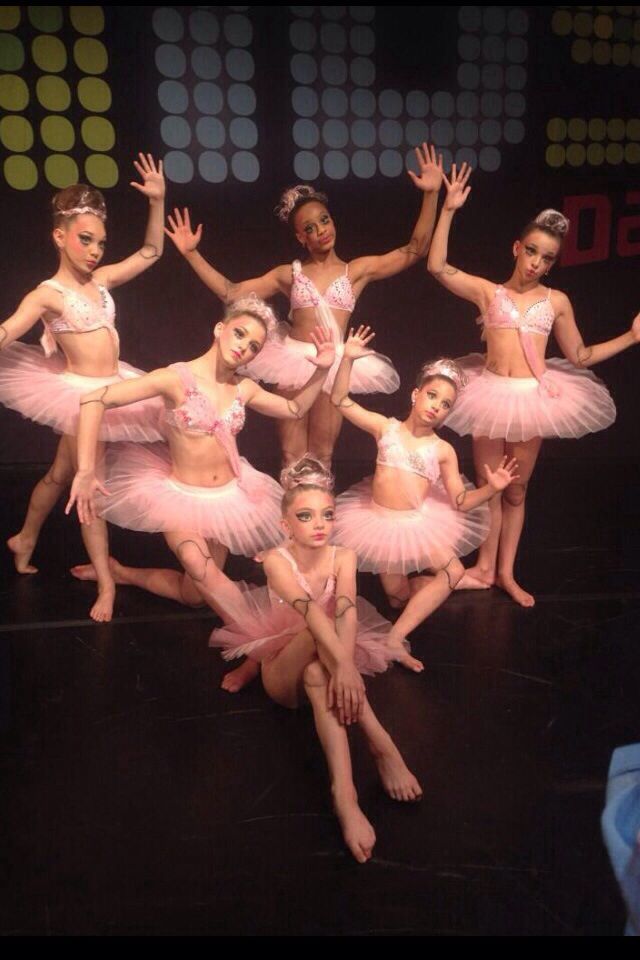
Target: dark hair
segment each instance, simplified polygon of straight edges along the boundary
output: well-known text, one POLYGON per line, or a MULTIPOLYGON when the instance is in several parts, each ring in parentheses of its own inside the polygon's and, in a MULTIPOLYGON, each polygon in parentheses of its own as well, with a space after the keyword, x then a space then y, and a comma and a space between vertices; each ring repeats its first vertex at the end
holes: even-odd
POLYGON ((315 190, 315 188, 306 184, 299 184, 284 191, 274 212, 282 222, 291 223, 294 216, 304 205, 310 202, 318 202, 325 206, 328 206, 328 199, 326 194, 315 190))
POLYGON ((103 194, 94 187, 79 183, 68 187, 56 193, 52 200, 53 224, 55 228, 72 221, 74 217, 84 213, 91 213, 103 220, 106 220, 106 205, 103 194))
POLYGON ((542 231, 562 243, 569 229, 570 221, 560 212, 550 208, 540 212, 535 219, 529 221, 521 233, 520 238, 522 241, 533 231, 538 230, 542 231))

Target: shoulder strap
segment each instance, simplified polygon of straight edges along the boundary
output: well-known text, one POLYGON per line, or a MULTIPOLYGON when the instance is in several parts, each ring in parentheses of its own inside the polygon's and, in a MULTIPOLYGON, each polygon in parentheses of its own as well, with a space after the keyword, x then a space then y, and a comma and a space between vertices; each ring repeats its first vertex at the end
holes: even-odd
POLYGON ((301 272, 301 262, 298 258, 292 262, 292 274, 294 278, 298 276, 301 272))
POLYGON ((57 281, 53 279, 48 279, 41 282, 38 286, 42 286, 46 285, 51 287, 62 294, 65 292, 66 288, 61 284, 57 281))
POLYGON ((288 550, 284 547, 278 547, 277 549, 280 554, 287 559, 291 566, 295 578, 300 586, 303 588, 310 598, 312 597, 312 592, 306 579, 300 571, 295 560, 288 550))
POLYGON ((178 375, 184 387, 188 390, 196 387, 196 382, 195 377, 188 366, 186 362, 178 362, 170 365, 170 369, 173 369, 178 375))

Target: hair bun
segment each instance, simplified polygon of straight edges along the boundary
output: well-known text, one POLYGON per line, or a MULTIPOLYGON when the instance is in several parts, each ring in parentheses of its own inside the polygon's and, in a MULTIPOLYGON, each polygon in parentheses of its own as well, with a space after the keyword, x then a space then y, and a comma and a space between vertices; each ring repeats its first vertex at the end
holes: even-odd
POLYGON ((287 223, 294 209, 302 202, 314 200, 325 205, 329 202, 325 194, 317 191, 311 185, 303 184, 298 184, 284 191, 277 206, 275 207, 274 212, 282 222, 287 223))
POLYGON ((433 377, 442 377, 451 381, 459 392, 466 386, 468 379, 461 366, 454 360, 447 358, 441 358, 435 361, 426 363, 420 370, 417 380, 417 386, 419 390, 427 379, 433 377))
POLYGON ((552 208, 548 208, 540 212, 535 218, 534 223, 538 226, 561 238, 565 237, 569 230, 570 222, 562 213, 552 208))
POLYGON ((305 454, 302 458, 290 466, 283 469, 280 476, 280 483, 287 492, 300 487, 311 486, 325 490, 329 493, 334 487, 334 478, 330 470, 309 454, 305 454))

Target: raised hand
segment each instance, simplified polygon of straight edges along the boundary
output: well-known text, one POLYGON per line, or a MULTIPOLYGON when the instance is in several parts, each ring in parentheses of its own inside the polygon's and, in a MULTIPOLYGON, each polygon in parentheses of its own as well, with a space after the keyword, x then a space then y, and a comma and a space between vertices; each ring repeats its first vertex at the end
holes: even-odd
POLYGON ((518 467, 517 461, 515 458, 507 462, 507 456, 504 456, 496 471, 491 471, 487 464, 484 465, 485 472, 488 484, 497 492, 504 490, 509 484, 519 479, 519 475, 515 472, 518 467))
POLYGON ((372 340, 375 335, 369 326, 362 325, 354 332, 353 328, 350 329, 348 337, 344 345, 344 356, 351 359, 356 359, 363 356, 368 355, 371 351, 367 349, 368 343, 372 340))
POLYGON ((180 253, 184 255, 195 250, 201 240, 203 227, 200 223, 194 232, 191 225, 189 209, 185 207, 182 214, 179 209, 175 208, 173 214, 168 216, 169 229, 165 227, 165 233, 173 242, 180 253))
POLYGON ((98 517, 95 502, 95 496, 98 492, 108 497, 109 492, 106 488, 95 476, 95 471, 78 471, 74 477, 68 502, 64 511, 68 515, 76 503, 80 522, 88 525, 98 517))
POLYGON ((317 367, 321 369, 329 369, 335 361, 335 344, 331 332, 322 326, 318 325, 311 332, 311 339, 315 347, 317 352, 315 357, 308 357, 309 362, 313 363, 317 367))
POLYGON ((133 163, 143 182, 139 183, 131 180, 130 185, 146 196, 151 201, 158 201, 163 199, 165 195, 165 181, 163 171, 163 165, 160 159, 157 165, 151 154, 147 154, 139 153, 139 160, 134 160, 133 163))
POLYGON ((443 178, 447 192, 447 196, 444 205, 447 210, 455 210, 461 208, 466 201, 472 188, 466 185, 473 170, 465 161, 458 171, 455 163, 452 167, 450 180, 443 174, 443 178))
POLYGON ((423 143, 421 148, 416 146, 415 151, 418 164, 418 175, 411 170, 407 171, 415 186, 424 192, 439 191, 443 178, 443 161, 442 154, 437 154, 434 146, 429 147, 427 143, 423 143))

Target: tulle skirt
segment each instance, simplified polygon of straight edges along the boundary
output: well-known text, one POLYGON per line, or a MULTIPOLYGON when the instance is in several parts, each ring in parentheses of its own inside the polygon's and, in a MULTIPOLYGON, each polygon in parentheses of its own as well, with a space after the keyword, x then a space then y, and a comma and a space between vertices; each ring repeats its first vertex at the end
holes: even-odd
MULTIPOLYGON (((246 610, 235 622, 216 629, 211 634, 210 645, 223 648, 223 658, 228 660, 245 655, 259 661, 271 659, 297 635, 306 628, 306 621, 291 606, 272 594, 266 586, 258 587, 243 582, 237 584, 243 591, 246 610)), ((354 659, 356 667, 362 674, 369 675, 384 672, 396 655, 386 644, 392 626, 365 598, 357 597, 357 611, 358 623, 354 659)), ((327 611, 330 616, 334 613, 332 608, 327 611)))
MULTIPOLYGON (((87 377, 66 371, 64 357, 58 354, 47 359, 40 347, 15 342, 0 353, 0 402, 36 422, 53 428, 56 432, 76 436, 80 397, 101 387, 142 376, 144 372, 119 361, 117 374, 107 377, 87 377)), ((129 405, 105 410, 99 436, 101 441, 155 442, 163 439, 160 420, 164 405, 162 399, 156 397, 129 405)))
POLYGON ((107 451, 106 484, 110 496, 98 498, 99 514, 107 521, 128 529, 152 533, 188 531, 223 544, 233 553, 252 557, 259 552, 280 544, 285 538, 280 524, 283 489, 270 477, 255 470, 245 459, 241 458, 240 482, 236 478, 219 487, 201 487, 183 483, 172 477, 172 465, 168 449, 164 444, 147 445, 121 444, 107 451))
POLYGON ((553 396, 534 378, 514 378, 499 376, 485 369, 485 357, 478 353, 458 359, 469 379, 467 386, 460 392, 453 409, 447 418, 446 425, 461 435, 485 436, 494 439, 500 438, 513 442, 525 441, 535 437, 577 438, 606 428, 614 422, 616 415, 615 405, 605 385, 591 371, 576 368, 567 361, 555 358, 548 361, 545 380, 558 396, 553 396))
MULTIPOLYGON (((465 513, 453 509, 443 488, 439 483, 432 484, 428 495, 418 508, 407 510, 390 509, 377 504, 372 497, 372 478, 368 477, 339 496, 336 502, 336 519, 332 539, 337 544, 357 551, 359 570, 377 573, 404 574, 430 569, 439 570, 454 557, 466 555, 478 547, 487 537, 489 530, 489 510, 486 504, 465 513)), ((473 489, 472 485, 467 483, 467 489, 473 489)))
MULTIPOLYGON (((297 390, 304 386, 317 368, 307 359, 316 355, 314 344, 294 339, 288 336, 269 338, 261 351, 251 363, 242 369, 242 373, 250 378, 288 390, 297 390)), ((388 358, 373 351, 366 356, 355 360, 352 369, 349 391, 353 393, 394 393, 400 385, 399 375, 388 358)), ((338 344, 336 351, 336 359, 329 372, 323 388, 327 394, 331 391, 344 350, 344 344, 338 344)))

